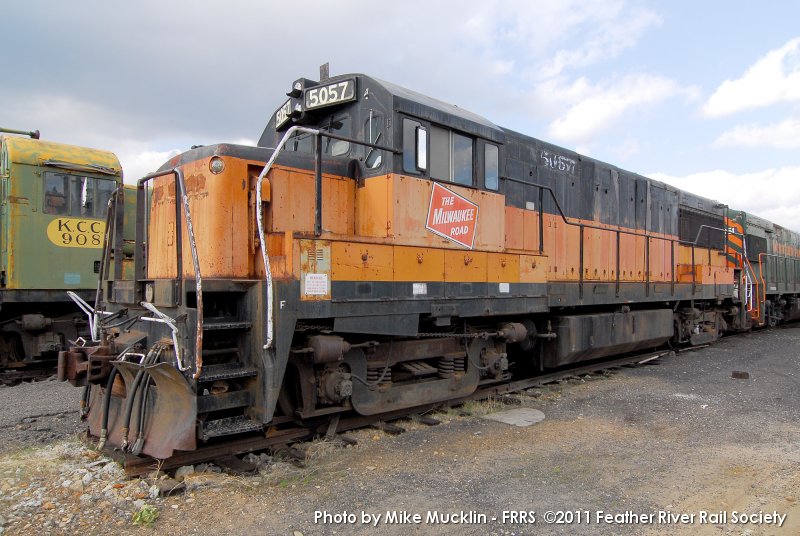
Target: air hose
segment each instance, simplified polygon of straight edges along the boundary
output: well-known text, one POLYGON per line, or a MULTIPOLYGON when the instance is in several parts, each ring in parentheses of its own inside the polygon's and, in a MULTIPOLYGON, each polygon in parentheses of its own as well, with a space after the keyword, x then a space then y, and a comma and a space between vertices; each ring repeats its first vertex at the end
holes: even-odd
POLYGON ((102 425, 101 432, 98 444, 98 449, 102 450, 104 448, 108 435, 108 425, 110 401, 113 384, 119 372, 115 365, 113 366, 106 387, 102 404, 102 425))
POLYGON ((128 392, 122 429, 122 438, 121 447, 123 451, 127 449, 128 443, 129 428, 131 419, 133 406, 138 393, 140 384, 146 373, 144 367, 153 363, 156 361, 161 352, 161 346, 154 346, 148 353, 143 360, 141 366, 142 368, 138 371, 130 389, 128 392))
POLYGON ((87 384, 83 390, 82 396, 80 404, 80 419, 85 420, 88 414, 89 398, 90 396, 91 384, 87 384))
POLYGON ((145 381, 141 396, 139 412, 137 416, 136 427, 136 439, 131 448, 131 453, 138 456, 142 452, 144 441, 144 415, 146 411, 146 405, 149 389, 152 383, 152 378, 146 373, 148 376, 145 381))

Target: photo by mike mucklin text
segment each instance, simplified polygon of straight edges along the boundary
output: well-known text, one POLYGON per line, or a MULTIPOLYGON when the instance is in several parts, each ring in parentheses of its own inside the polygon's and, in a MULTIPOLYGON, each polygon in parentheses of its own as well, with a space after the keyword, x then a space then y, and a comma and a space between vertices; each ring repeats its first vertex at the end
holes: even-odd
POLYGON ((587 525, 703 525, 707 524, 722 525, 728 524, 741 525, 774 525, 781 528, 789 515, 775 511, 769 512, 710 511, 700 510, 696 512, 674 512, 667 510, 648 512, 636 512, 632 511, 612 512, 600 510, 548 510, 543 512, 515 510, 507 510, 493 514, 489 514, 473 510, 444 512, 436 510, 421 512, 411 512, 404 510, 390 510, 375 513, 365 511, 351 512, 347 511, 333 512, 316 510, 314 514, 313 523, 325 525, 368 525, 376 527, 383 525, 462 525, 509 524, 587 525))

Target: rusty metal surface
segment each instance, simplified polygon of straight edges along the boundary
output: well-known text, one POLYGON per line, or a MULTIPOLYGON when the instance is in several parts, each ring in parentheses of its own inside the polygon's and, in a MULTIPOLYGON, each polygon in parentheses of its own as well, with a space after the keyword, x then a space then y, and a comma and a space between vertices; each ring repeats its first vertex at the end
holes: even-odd
POLYGON ((313 240, 299 240, 300 254, 300 271, 301 301, 323 301, 331 299, 331 241, 313 240))
POLYGON ((58 352, 58 381, 68 381, 76 386, 84 386, 90 383, 100 383, 108 377, 112 367, 111 361, 117 357, 110 352, 110 348, 106 346, 98 347, 73 347, 66 351, 58 352))
MULTIPOLYGON (((194 450, 196 446, 195 428, 196 398, 182 374, 171 365, 163 363, 145 367, 146 372, 156 384, 149 389, 144 426, 144 438, 143 453, 154 458, 164 459, 172 456, 175 450, 194 450)), ((112 391, 108 425, 109 434, 108 444, 113 447, 119 447, 123 440, 122 424, 126 401, 135 377, 141 366, 135 363, 117 361, 115 365, 119 371, 125 385, 125 396, 116 396, 112 391)), ((102 403, 101 388, 95 386, 88 419, 90 435, 98 437, 102 426, 102 403)), ((135 423, 138 418, 140 404, 136 403, 133 409, 131 423, 135 423)))
POLYGON ((152 408, 148 411, 145 440, 143 452, 151 456, 162 459, 171 456, 174 450, 192 450, 196 448, 195 423, 197 398, 183 375, 170 364, 162 363, 146 367, 146 371, 155 383, 155 401, 152 408))

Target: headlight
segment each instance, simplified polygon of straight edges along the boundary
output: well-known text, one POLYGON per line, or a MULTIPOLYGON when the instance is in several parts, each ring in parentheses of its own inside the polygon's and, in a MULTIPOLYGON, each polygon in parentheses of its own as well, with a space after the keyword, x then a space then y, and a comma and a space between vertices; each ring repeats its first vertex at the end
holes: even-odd
POLYGON ((219 174, 223 172, 224 168, 224 162, 221 158, 217 157, 213 157, 210 161, 209 166, 210 171, 214 174, 219 174))

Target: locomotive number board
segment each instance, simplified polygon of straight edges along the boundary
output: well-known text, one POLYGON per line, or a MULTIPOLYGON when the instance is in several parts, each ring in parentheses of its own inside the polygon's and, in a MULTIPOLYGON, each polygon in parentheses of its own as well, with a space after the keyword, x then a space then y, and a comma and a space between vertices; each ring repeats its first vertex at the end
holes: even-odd
POLYGON ((304 110, 312 110, 356 100, 356 84, 355 79, 347 79, 341 81, 335 82, 306 89, 304 95, 304 110))
POLYGON ((293 100, 289 99, 278 109, 275 115, 275 129, 279 128, 283 125, 290 119, 292 111, 292 101, 293 100))

